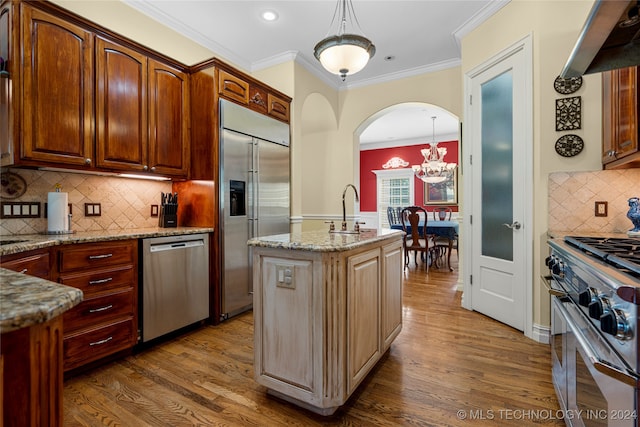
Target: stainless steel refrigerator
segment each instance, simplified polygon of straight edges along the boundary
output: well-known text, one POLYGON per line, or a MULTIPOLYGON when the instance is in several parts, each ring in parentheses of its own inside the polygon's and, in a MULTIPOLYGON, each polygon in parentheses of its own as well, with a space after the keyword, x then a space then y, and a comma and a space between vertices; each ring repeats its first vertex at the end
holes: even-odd
POLYGON ((220 100, 220 183, 220 230, 216 230, 220 239, 222 273, 221 278, 221 316, 223 320, 251 309, 253 300, 252 271, 252 253, 246 242, 251 238, 290 232, 290 157, 289 148, 290 136, 289 125, 225 100, 220 100))

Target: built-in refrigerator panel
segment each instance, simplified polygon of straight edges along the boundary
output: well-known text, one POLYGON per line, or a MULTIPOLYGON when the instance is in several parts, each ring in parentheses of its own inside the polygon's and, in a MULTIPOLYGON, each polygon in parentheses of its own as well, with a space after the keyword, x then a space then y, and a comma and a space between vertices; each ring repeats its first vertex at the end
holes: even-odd
POLYGON ((253 298, 251 251, 247 244, 249 238, 289 232, 290 199, 289 132, 289 125, 221 99, 220 104, 220 151, 222 161, 220 167, 220 229, 217 236, 220 240, 222 270, 221 279, 221 311, 223 320, 252 308, 253 298))

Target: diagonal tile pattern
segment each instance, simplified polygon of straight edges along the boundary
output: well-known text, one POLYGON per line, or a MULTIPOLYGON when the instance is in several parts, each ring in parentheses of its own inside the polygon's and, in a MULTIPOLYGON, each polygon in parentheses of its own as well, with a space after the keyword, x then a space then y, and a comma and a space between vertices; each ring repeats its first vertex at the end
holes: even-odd
POLYGON ((146 180, 74 173, 18 169, 11 170, 22 176, 27 183, 27 192, 15 201, 36 201, 42 203, 42 218, 4 219, 0 222, 0 235, 35 234, 44 232, 47 227, 44 205, 47 199, 47 193, 54 190, 56 184, 60 182, 63 192, 69 193, 69 201, 72 205, 72 229, 76 231, 93 231, 156 227, 158 219, 150 216, 150 204, 160 204, 160 192, 171 192, 171 181, 161 182, 146 180), (101 217, 84 217, 84 203, 101 203, 101 217))
POLYGON ((548 189, 549 230, 558 232, 595 233, 599 232, 614 233, 626 233, 631 227, 631 223, 626 215, 629 208, 628 199, 635 196, 640 197, 640 169, 627 169, 623 170, 608 170, 585 172, 560 172, 549 174, 548 189), (595 201, 608 201, 608 216, 599 218, 595 216, 595 201))

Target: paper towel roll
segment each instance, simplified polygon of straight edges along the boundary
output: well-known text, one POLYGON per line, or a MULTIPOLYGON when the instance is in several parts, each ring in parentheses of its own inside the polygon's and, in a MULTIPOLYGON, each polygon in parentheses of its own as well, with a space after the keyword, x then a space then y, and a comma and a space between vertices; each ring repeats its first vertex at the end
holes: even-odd
POLYGON ((48 232, 63 232, 68 230, 68 193, 60 192, 49 192, 48 195, 47 215, 48 221, 48 232))

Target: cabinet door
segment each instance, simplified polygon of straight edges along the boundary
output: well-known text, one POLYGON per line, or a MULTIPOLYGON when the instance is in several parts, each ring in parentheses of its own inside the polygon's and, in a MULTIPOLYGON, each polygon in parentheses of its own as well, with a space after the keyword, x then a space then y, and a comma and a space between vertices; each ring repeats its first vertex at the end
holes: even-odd
POLYGON ((638 150, 638 106, 637 67, 630 67, 617 70, 616 69, 613 76, 617 75, 617 90, 614 104, 614 108, 617 112, 617 119, 614 128, 617 156, 621 158, 638 150))
POLYGON ((223 70, 218 70, 218 92, 220 96, 233 100, 244 105, 249 104, 249 83, 223 70))
POLYGON ((186 74, 154 60, 149 59, 149 166, 151 172, 170 175, 187 176, 189 161, 189 98, 188 79, 186 74))
POLYGON ((11 56, 12 10, 12 3, 6 3, 0 10, 0 57, 6 62, 0 65, 0 166, 7 166, 13 164, 13 114, 12 97, 11 93, 12 89, 12 77, 9 72, 8 66, 11 56))
POLYGON ((21 159, 43 161, 53 163, 75 165, 90 165, 93 151, 92 125, 93 103, 93 35, 77 26, 21 3, 22 13, 22 75, 23 81, 22 102, 22 134, 21 159))
POLYGON ((603 93, 603 163, 606 164, 634 153, 638 152, 638 67, 630 67, 602 73, 603 93))
POLYGON ((383 346, 382 351, 386 351, 402 329, 402 277, 403 271, 402 248, 401 240, 382 247, 381 297, 381 324, 382 342, 383 346))
POLYGON ((347 393, 351 394, 379 359, 381 355, 380 328, 380 254, 379 247, 360 254, 352 256, 347 259, 347 373, 347 393))
POLYGON ((143 171, 148 169, 147 82, 147 57, 135 51, 101 38, 97 38, 96 70, 97 74, 96 103, 96 162, 98 167, 129 171, 143 171))

